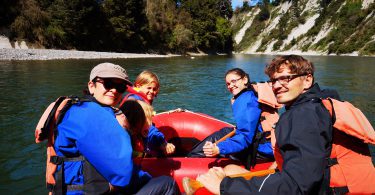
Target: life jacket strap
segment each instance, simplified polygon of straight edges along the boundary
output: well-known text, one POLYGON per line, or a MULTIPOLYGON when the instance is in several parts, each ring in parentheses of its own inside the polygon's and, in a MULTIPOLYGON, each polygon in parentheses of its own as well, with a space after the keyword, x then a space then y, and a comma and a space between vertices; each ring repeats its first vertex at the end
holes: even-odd
POLYGON ((82 185, 67 185, 66 188, 67 186, 67 191, 83 191, 84 190, 84 186, 82 185))
POLYGON ((246 169, 250 169, 251 167, 255 167, 256 163, 256 160, 258 152, 259 144, 264 144, 271 141, 269 140, 271 139, 267 139, 268 135, 269 137, 271 133, 270 131, 266 131, 264 132, 257 132, 254 137, 250 148, 250 152, 247 158, 247 162, 245 167, 246 169))
MULTIPOLYGON (((82 191, 84 190, 84 186, 82 185, 66 185, 66 190, 69 191, 82 191)), ((56 192, 56 190, 54 190, 56 185, 51 184, 47 183, 47 190, 50 192, 56 192)))
POLYGON ((257 132, 255 136, 254 137, 254 142, 260 144, 264 144, 268 142, 270 142, 270 138, 266 138, 268 137, 272 134, 271 133, 270 131, 265 131, 263 132, 257 132))
POLYGON ((264 138, 266 138, 270 136, 271 134, 271 132, 269 131, 265 131, 267 132, 262 132, 264 138))
POLYGON ((76 157, 52 156, 50 158, 50 162, 56 165, 61 165, 61 169, 60 170, 56 172, 56 185, 47 183, 47 189, 54 194, 58 195, 61 194, 66 194, 67 191, 83 191, 84 188, 83 185, 69 185, 65 184, 65 176, 64 163, 67 162, 73 162, 84 161, 85 159, 83 155, 76 157))
POLYGON ((337 158, 327 158, 327 163, 328 161, 327 166, 330 167, 334 165, 338 164, 337 158))
POLYGON ((51 156, 50 158, 50 162, 56 165, 60 165, 64 162, 72 162, 83 161, 85 160, 84 156, 73 157, 69 157, 55 156, 51 156))
POLYGON ((53 191, 55 185, 48 183, 47 182, 47 186, 46 186, 48 191, 51 192, 53 191))
MULTIPOLYGON (((342 186, 344 187, 330 187, 331 193, 335 195, 341 195, 349 193, 349 190, 347 186, 342 186)), ((327 166, 328 168, 337 164, 338 164, 338 162, 337 158, 327 158, 327 166)))
POLYGON ((347 186, 342 186, 344 187, 331 187, 331 192, 335 195, 341 195, 349 193, 349 190, 347 186))

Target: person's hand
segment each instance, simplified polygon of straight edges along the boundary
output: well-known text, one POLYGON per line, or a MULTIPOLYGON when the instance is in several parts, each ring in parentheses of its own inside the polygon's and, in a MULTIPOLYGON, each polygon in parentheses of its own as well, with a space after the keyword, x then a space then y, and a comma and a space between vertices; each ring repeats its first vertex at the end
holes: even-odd
POLYGON ((224 170, 220 167, 214 167, 210 169, 209 170, 207 173, 200 175, 196 178, 196 180, 203 184, 205 188, 214 194, 220 194, 220 184, 221 182, 224 178, 226 176, 224 170))
POLYGON ((270 166, 268 169, 276 169, 277 167, 277 163, 275 160, 270 166))
POLYGON ((217 145, 212 143, 212 142, 207 141, 203 147, 203 151, 206 157, 212 157, 216 156, 220 154, 220 151, 217 145))
POLYGON ((169 155, 175 152, 175 146, 171 143, 166 143, 164 149, 164 153, 167 155, 169 155))

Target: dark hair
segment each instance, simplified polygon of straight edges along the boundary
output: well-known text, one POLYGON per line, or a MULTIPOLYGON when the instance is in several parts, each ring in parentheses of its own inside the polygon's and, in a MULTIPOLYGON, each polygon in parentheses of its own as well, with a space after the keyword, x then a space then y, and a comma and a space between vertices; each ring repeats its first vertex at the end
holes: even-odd
POLYGON ((285 56, 280 56, 275 58, 266 66, 265 73, 266 74, 271 78, 274 74, 274 73, 282 71, 280 67, 285 66, 289 68, 291 73, 296 74, 302 75, 305 74, 309 74, 313 75, 314 73, 314 68, 315 70, 313 63, 312 63, 301 56, 297 55, 283 55, 285 56))
POLYGON ((248 88, 249 87, 251 82, 250 83, 250 78, 248 74, 243 70, 239 68, 235 68, 228 70, 225 75, 225 77, 229 74, 235 74, 241 77, 242 78, 246 77, 248 80, 249 81, 245 84, 248 88))
POLYGON ((129 99, 123 103, 119 109, 121 110, 126 117, 127 120, 129 124, 129 129, 128 129, 133 136, 135 136, 140 135, 140 131, 141 131, 146 121, 146 116, 144 111, 141 105, 135 100, 129 99))

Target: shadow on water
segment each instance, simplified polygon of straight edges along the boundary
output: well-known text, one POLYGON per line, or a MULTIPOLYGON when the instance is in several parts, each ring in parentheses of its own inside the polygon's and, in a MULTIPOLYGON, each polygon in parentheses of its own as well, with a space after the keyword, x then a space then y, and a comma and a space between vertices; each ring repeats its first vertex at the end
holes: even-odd
MULTIPOLYGON (((220 56, 198 57, 194 59, 182 57, 162 59, 91 60, 21 61, 0 61, 0 107, 1 111, 0 116, 0 192, 7 194, 46 194, 44 181, 45 167, 45 144, 34 144, 34 128, 40 116, 47 105, 61 95, 82 95, 82 90, 87 84, 89 72, 93 66, 101 62, 108 61, 122 65, 128 72, 130 79, 134 80, 137 74, 143 70, 147 69, 157 73, 161 81, 161 89, 154 105, 156 111, 161 112, 179 107, 211 115, 219 119, 233 123, 231 109, 229 101, 230 95, 226 90, 224 79, 225 72, 231 68, 238 67, 243 69, 250 74, 251 80, 256 81, 263 81, 268 80, 264 72, 264 66, 275 56, 263 55, 237 55, 233 56, 220 56)), ((323 88, 327 87, 337 89, 342 99, 350 101, 361 109, 373 125, 375 120, 375 98, 374 93, 375 89, 373 73, 375 73, 375 58, 357 57, 338 57, 306 56, 316 64, 316 79, 323 88)), ((371 151, 375 152, 374 146, 371 151)))

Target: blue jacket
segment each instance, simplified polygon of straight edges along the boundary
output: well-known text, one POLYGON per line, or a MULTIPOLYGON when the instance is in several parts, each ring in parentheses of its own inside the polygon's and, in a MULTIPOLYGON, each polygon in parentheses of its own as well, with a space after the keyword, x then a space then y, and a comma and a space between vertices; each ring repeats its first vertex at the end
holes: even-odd
POLYGON ((147 138, 143 140, 144 142, 146 153, 150 154, 153 156, 158 156, 162 155, 162 151, 160 149, 161 146, 166 143, 165 139, 164 134, 157 129, 153 124, 152 126, 150 126, 147 138))
MULTIPOLYGON (((236 97, 235 95, 235 100, 232 106, 233 115, 235 120, 237 129, 235 135, 218 144, 220 150, 220 154, 230 154, 239 152, 245 149, 251 145, 256 132, 263 132, 261 125, 259 121, 261 113, 261 109, 259 107, 259 103, 257 98, 252 90, 241 91, 236 97)), ((264 155, 272 157, 273 155, 272 147, 270 141, 263 144, 259 144, 258 151, 264 155)))
MULTIPOLYGON (((107 106, 102 106, 95 102, 85 102, 80 105, 73 105, 66 113, 62 121, 58 126, 58 131, 54 146, 57 155, 69 157, 84 156, 97 171, 110 183, 115 186, 125 187, 131 182, 138 180, 148 181, 151 177, 147 172, 144 172, 134 165, 132 159, 132 149, 130 137, 127 132, 119 124, 115 117, 113 109, 107 106)), ((65 184, 83 184, 84 180, 83 169, 83 164, 81 160, 77 162, 65 162, 65 184)))

